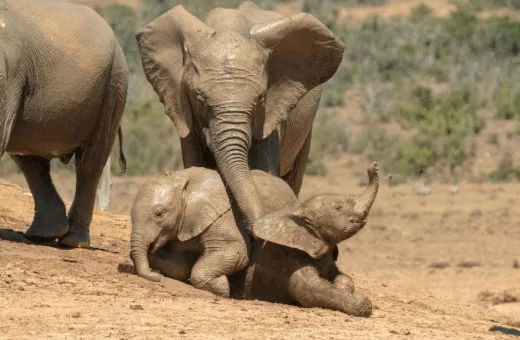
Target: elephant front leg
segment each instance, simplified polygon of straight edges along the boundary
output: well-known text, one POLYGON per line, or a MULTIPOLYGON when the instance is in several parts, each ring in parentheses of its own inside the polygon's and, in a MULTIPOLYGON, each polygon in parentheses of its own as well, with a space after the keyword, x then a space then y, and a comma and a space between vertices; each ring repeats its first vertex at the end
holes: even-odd
POLYGON ((289 284, 289 293, 298 303, 304 307, 317 307, 341 311, 353 316, 367 317, 372 314, 372 305, 369 299, 357 292, 351 293, 338 282, 339 288, 337 286, 320 277, 314 267, 306 266, 298 270, 291 276, 289 284))
POLYGON ((53 184, 50 174, 50 161, 46 159, 36 156, 11 156, 24 174, 34 199, 35 207, 34 219, 29 229, 25 232, 25 236, 33 242, 41 242, 52 241, 65 235, 69 230, 69 225, 66 214, 66 208, 64 203, 57 192, 53 184))
POLYGON ((298 198, 302 185, 306 167, 310 151, 311 142, 312 136, 312 129, 308 134, 302 148, 298 154, 295 159, 292 167, 287 174, 282 177, 284 180, 291 188, 298 198))
POLYGON ((252 169, 261 170, 277 177, 280 177, 280 138, 278 129, 275 129, 268 137, 262 140, 255 140, 250 151, 250 168, 252 169))
POLYGON ((207 244, 205 253, 199 258, 192 270, 190 281, 194 288, 208 291, 218 296, 226 297, 230 297, 230 286, 227 276, 231 275, 246 267, 249 262, 249 256, 246 248, 241 245, 228 244, 227 245, 218 247, 211 247, 208 249, 207 244))
POLYGON ((151 268, 160 271, 165 276, 180 281, 186 281, 190 278, 192 269, 197 259, 197 254, 186 252, 179 250, 172 244, 168 244, 168 245, 160 249, 156 252, 148 255, 149 264, 151 268))

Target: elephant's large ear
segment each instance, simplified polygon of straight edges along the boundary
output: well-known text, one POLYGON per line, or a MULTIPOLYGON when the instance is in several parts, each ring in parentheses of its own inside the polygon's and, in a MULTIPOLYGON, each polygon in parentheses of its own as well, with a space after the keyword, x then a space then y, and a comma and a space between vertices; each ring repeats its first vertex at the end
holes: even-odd
POLYGON ((270 242, 297 249, 305 252, 315 259, 319 258, 326 254, 331 248, 310 225, 306 223, 298 214, 294 214, 284 209, 284 210, 267 215, 255 223, 253 227, 253 234, 257 237, 270 242))
POLYGON ((185 59, 191 45, 195 45, 201 40, 213 34, 214 30, 185 10, 183 6, 179 5, 160 16, 144 27, 136 36, 144 70, 147 78, 159 96, 165 108, 165 112, 173 121, 181 137, 186 137, 189 133, 192 121, 191 112, 187 106, 186 94, 181 87, 185 59))
POLYGON ((287 119, 287 115, 307 92, 329 80, 337 70, 341 62, 345 46, 331 31, 312 15, 307 13, 301 13, 289 17, 270 22, 261 23, 252 27, 251 34, 259 43, 267 49, 270 54, 268 65, 268 89, 266 99, 266 111, 263 129, 254 129, 258 131, 264 131, 262 136, 254 136, 258 139, 267 137, 283 120, 287 119))
POLYGON ((202 174, 196 176, 196 179, 192 180, 187 188, 186 197, 187 202, 183 222, 179 231, 178 238, 181 241, 186 241, 199 235, 204 231, 225 213, 231 209, 230 201, 220 175, 214 171, 210 171, 201 168, 197 170, 202 174))

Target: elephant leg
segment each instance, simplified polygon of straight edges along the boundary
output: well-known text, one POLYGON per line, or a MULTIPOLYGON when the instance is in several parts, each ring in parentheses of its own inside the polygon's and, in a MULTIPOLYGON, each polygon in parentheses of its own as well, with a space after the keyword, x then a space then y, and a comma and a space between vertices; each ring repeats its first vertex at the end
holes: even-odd
POLYGON ((108 80, 108 88, 103 102, 101 115, 89 139, 82 148, 76 151, 76 190, 74 199, 68 215, 70 229, 69 233, 59 240, 60 245, 72 248, 88 248, 90 244, 90 237, 89 230, 92 219, 98 184, 118 132, 126 101, 127 85, 124 57, 121 52, 115 54, 111 79, 108 80))
POLYGON ((302 148, 295 159, 292 167, 290 171, 282 177, 284 180, 291 188, 297 197, 298 197, 303 181, 306 166, 310 150, 312 135, 312 129, 308 134, 302 148))
POLYGON ((23 173, 33 196, 35 205, 35 210, 33 222, 24 235, 33 242, 42 242, 55 240, 65 235, 69 230, 69 225, 66 214, 66 207, 55 188, 50 175, 50 161, 46 159, 36 156, 11 156, 23 173))
POLYGON ((280 138, 278 129, 275 129, 271 135, 264 139, 254 142, 250 152, 250 168, 264 171, 274 176, 279 177, 280 175, 280 138))
POLYGON ((152 269, 160 271, 165 276, 180 281, 186 281, 190 278, 192 269, 197 259, 197 254, 182 251, 177 249, 173 246, 167 246, 160 249, 156 252, 152 254, 148 254, 149 264, 152 269))
POLYGON ((193 287, 199 289, 208 291, 218 296, 226 297, 230 297, 230 285, 227 277, 246 267, 249 262, 248 249, 241 244, 228 243, 224 244, 212 246, 205 245, 207 250, 198 260, 195 264, 192 270, 190 280, 193 287))
POLYGON ((317 307, 341 311, 353 316, 369 317, 372 313, 372 305, 369 299, 357 292, 351 293, 343 287, 339 288, 319 276, 315 268, 310 266, 304 266, 294 272, 289 281, 289 293, 302 307, 317 307))
POLYGON ((203 149, 200 142, 195 134, 195 129, 184 138, 181 138, 181 146, 183 161, 184 168, 197 167, 204 167, 214 169, 216 169, 216 164, 211 164, 205 159, 203 149))

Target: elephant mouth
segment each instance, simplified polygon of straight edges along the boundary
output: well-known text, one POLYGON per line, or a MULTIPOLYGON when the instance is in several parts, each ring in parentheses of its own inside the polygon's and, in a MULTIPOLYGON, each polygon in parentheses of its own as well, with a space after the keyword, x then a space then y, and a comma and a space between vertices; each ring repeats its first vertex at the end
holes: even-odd
POLYGON ((357 230, 361 229, 367 222, 367 219, 363 217, 361 218, 350 218, 349 222, 345 228, 344 229, 345 232, 347 232, 354 229, 357 230))
POLYGON ((168 240, 166 237, 160 236, 150 245, 149 252, 150 254, 154 254, 155 253, 165 245, 168 241, 168 240))

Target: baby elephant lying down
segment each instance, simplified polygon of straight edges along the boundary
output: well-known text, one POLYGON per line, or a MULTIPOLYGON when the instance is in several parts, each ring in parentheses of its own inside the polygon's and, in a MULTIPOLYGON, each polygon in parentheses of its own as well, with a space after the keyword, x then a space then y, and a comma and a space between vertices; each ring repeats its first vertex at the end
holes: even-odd
POLYGON ((260 300, 291 304, 296 303, 305 307, 319 307, 342 311, 350 315, 369 317, 373 309, 369 299, 355 291, 352 279, 339 271, 335 264, 338 255, 337 244, 357 233, 365 225, 367 216, 376 196, 379 184, 376 162, 368 168, 369 185, 360 196, 340 195, 319 195, 299 203, 289 186, 281 179, 253 169, 252 174, 267 214, 251 228, 256 240, 251 240, 242 221, 234 216, 239 216, 238 211, 230 202, 221 178, 216 171, 194 167, 178 171, 156 175, 145 183, 137 195, 132 208, 131 258, 139 276, 155 281, 160 281, 160 274, 151 271, 150 267, 173 279, 190 282, 196 288, 207 290, 219 296, 260 300))

